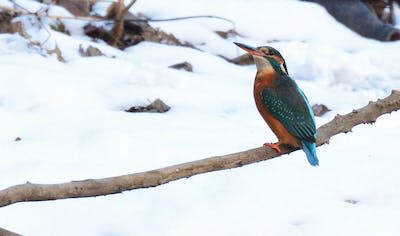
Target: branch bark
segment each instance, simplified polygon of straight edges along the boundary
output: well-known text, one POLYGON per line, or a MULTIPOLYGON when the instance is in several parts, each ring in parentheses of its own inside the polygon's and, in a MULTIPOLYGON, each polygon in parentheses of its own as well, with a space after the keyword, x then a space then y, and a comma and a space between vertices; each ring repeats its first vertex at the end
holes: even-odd
POLYGON ((22 235, 12 232, 0 227, 0 236, 20 236, 22 235))
MULTIPOLYGON (((0 191, 0 207, 20 202, 53 200, 62 199, 100 196, 119 193, 130 190, 153 187, 183 178, 188 178, 195 175, 209 172, 239 167, 250 164, 274 158, 295 151, 296 149, 286 147, 282 147, 282 152, 280 155, 271 148, 263 147, 257 148, 237 153, 212 157, 153 170, 125 175, 99 179, 92 179, 56 184, 35 184, 28 182, 24 184, 12 186, 0 191)), ((340 133, 346 133, 351 131, 352 127, 361 124, 374 123, 379 116, 396 111, 400 109, 400 91, 392 91, 391 95, 383 99, 379 99, 375 102, 370 102, 367 106, 353 111, 345 115, 337 115, 333 120, 322 126, 318 129, 317 146, 328 143, 331 137, 340 133)))

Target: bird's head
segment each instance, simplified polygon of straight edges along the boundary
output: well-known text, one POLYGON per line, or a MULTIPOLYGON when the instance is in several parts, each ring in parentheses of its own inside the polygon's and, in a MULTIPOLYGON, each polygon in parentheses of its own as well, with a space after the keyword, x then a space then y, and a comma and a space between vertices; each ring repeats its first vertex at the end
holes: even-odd
POLYGON ((234 42, 237 46, 241 48, 250 54, 253 58, 256 64, 258 72, 260 72, 273 69, 276 73, 283 75, 288 75, 288 73, 285 61, 281 54, 280 55, 279 51, 271 47, 267 46, 263 46, 255 48, 247 45, 235 42, 234 42))

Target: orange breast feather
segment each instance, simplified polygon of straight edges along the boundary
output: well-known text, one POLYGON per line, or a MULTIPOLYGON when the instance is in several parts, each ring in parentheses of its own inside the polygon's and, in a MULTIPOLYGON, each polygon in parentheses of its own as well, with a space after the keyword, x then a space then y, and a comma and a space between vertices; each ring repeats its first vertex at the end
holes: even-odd
POLYGON ((280 121, 273 117, 271 113, 267 111, 262 96, 262 92, 265 88, 270 87, 274 88, 274 81, 276 78, 275 71, 265 71, 257 73, 256 78, 254 84, 254 96, 257 107, 261 115, 274 133, 278 137, 279 142, 295 147, 299 147, 299 141, 292 135, 289 132, 283 125, 280 121))

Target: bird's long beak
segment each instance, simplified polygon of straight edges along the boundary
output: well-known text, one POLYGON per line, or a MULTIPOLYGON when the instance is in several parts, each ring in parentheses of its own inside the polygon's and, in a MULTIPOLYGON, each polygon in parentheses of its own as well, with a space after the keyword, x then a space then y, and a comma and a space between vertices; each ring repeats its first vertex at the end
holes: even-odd
POLYGON ((235 42, 233 43, 235 44, 239 47, 246 51, 250 54, 256 56, 264 56, 264 53, 261 52, 257 50, 257 49, 247 45, 241 43, 235 42))

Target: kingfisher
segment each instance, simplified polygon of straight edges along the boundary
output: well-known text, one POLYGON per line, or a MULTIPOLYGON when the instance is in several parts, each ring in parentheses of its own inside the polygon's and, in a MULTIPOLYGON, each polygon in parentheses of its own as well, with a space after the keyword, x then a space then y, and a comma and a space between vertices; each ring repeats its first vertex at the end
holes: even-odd
POLYGON ((310 106, 307 98, 304 93, 298 86, 294 80, 289 76, 285 60, 277 49, 267 46, 263 46, 255 48, 241 43, 233 42, 238 46, 250 54, 253 58, 257 68, 254 84, 253 94, 258 111, 274 133, 278 139, 278 143, 265 143, 264 145, 272 148, 281 154, 281 145, 284 145, 296 148, 300 148, 305 152, 308 162, 313 166, 319 166, 319 161, 316 152, 316 127, 314 115, 310 106))

